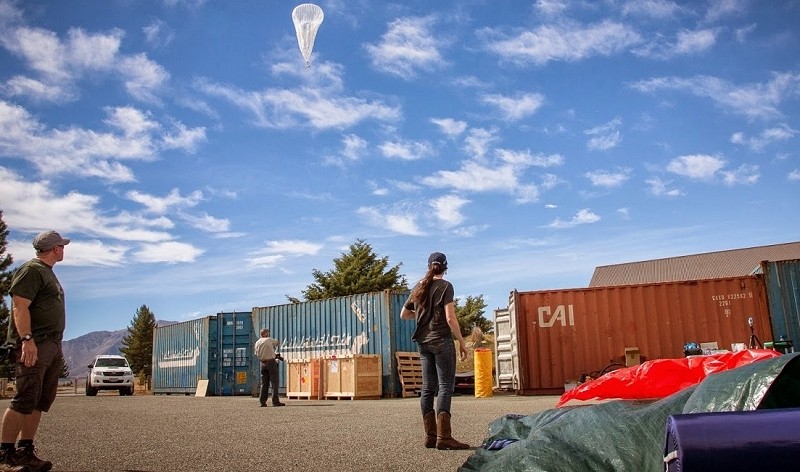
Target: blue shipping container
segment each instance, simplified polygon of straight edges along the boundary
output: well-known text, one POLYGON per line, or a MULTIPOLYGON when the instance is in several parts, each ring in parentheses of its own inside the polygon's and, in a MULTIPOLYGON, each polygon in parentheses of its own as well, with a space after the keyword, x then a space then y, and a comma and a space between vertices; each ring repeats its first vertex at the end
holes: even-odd
POLYGON ((208 380, 206 395, 255 395, 258 388, 258 371, 253 362, 252 347, 256 337, 253 332, 252 314, 248 312, 223 312, 216 315, 156 328, 154 334, 152 365, 152 390, 154 394, 195 394, 201 380, 208 380))
MULTIPOLYGON (((253 308, 253 330, 257 337, 261 328, 269 328, 272 336, 280 341, 280 350, 285 360, 298 359, 303 360, 333 356, 342 357, 360 354, 376 354, 381 356, 382 366, 382 387, 384 396, 398 397, 401 393, 395 353, 399 351, 417 351, 416 346, 411 339, 415 326, 414 322, 400 319, 401 309, 409 294, 405 292, 384 291, 292 304, 253 308)), ((280 366, 280 391, 285 392, 287 381, 286 367, 280 366)))
POLYGON ((778 261, 762 262, 762 269, 767 290, 767 296, 772 326, 772 333, 774 341, 785 340, 792 341, 794 348, 800 347, 800 301, 800 260, 778 261))

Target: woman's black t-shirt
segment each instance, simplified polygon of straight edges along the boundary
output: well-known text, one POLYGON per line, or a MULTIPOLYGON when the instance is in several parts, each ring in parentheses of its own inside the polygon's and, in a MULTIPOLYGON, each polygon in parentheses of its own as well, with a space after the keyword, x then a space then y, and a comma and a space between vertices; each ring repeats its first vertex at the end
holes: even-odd
POLYGON ((417 326, 411 339, 418 343, 424 343, 440 339, 450 339, 452 336, 450 328, 446 320, 445 306, 454 301, 454 290, 451 283, 443 279, 433 279, 430 285, 427 299, 420 303, 415 303, 409 298, 405 304, 406 309, 415 310, 417 326))

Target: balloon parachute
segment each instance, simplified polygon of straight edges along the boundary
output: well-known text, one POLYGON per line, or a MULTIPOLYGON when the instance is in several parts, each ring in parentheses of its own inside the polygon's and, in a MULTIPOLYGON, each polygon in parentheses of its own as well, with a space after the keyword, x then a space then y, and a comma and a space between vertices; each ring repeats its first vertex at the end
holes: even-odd
POLYGON ((322 9, 317 5, 309 3, 304 3, 295 7, 292 13, 292 18, 295 28, 299 48, 306 63, 306 67, 310 67, 310 59, 314 44, 317 31, 323 20, 324 16, 322 9))

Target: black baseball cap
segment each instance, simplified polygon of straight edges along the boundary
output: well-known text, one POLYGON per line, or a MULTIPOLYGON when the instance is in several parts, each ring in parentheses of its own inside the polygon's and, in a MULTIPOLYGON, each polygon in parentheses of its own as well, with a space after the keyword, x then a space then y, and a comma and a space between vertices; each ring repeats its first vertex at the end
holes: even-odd
POLYGON ((428 265, 431 266, 435 264, 440 264, 445 270, 447 267, 447 259, 445 254, 438 252, 434 252, 429 255, 428 261, 428 265))

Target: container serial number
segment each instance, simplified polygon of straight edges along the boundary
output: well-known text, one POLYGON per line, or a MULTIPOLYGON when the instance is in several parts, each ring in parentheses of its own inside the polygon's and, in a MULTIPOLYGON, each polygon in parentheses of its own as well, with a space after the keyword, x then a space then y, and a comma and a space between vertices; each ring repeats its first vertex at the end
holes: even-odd
POLYGON ((728 301, 733 300, 753 298, 752 292, 741 292, 739 293, 734 293, 715 295, 711 296, 713 301, 728 301))

